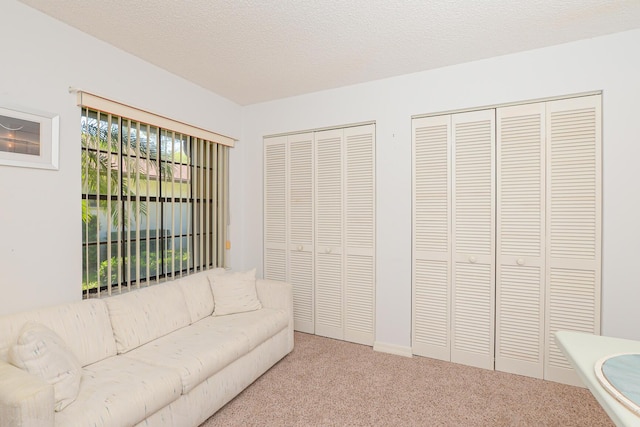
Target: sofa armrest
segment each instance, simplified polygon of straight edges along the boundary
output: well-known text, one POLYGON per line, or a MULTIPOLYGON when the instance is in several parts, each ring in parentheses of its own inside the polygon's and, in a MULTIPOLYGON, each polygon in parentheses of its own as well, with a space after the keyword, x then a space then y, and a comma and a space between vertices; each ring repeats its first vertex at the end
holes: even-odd
POLYGON ((0 427, 13 426, 29 427, 54 426, 54 399, 53 386, 38 378, 0 359, 0 427))
POLYGON ((282 309, 286 310, 289 316, 289 324, 288 328, 290 332, 290 352, 293 348, 293 331, 294 327, 293 308, 293 296, 292 285, 286 282, 264 279, 257 279, 256 283, 257 295, 263 306, 267 308, 282 309))

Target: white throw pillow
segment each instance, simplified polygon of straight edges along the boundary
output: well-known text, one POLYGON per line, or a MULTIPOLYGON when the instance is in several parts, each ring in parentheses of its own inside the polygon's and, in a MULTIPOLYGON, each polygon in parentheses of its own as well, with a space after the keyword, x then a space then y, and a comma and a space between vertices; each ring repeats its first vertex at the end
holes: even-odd
POLYGON ((59 335, 43 325, 35 322, 28 322, 22 329, 15 345, 11 347, 9 354, 10 363, 30 373, 39 377, 54 387, 55 411, 60 411, 74 401, 78 394, 80 384, 82 369, 79 361, 59 335))
POLYGON ((224 274, 213 275, 209 277, 215 305, 213 316, 219 316, 257 310, 263 307, 257 296, 256 288, 255 269, 245 272, 228 272, 224 274))

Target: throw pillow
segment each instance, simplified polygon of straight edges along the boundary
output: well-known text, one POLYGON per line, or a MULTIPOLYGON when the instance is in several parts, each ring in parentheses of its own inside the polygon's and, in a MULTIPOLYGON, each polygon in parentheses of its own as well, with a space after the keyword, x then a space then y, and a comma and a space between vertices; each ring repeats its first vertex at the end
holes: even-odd
POLYGON ((55 402, 54 409, 59 412, 74 401, 78 394, 81 377, 81 364, 59 335, 45 326, 34 322, 28 322, 21 330, 16 344, 10 348, 9 360, 13 365, 41 378, 48 383, 53 385, 55 402))
POLYGON ((255 269, 245 272, 228 272, 224 274, 214 275, 209 277, 215 305, 213 316, 219 316, 257 310, 263 307, 257 296, 256 288, 255 269))

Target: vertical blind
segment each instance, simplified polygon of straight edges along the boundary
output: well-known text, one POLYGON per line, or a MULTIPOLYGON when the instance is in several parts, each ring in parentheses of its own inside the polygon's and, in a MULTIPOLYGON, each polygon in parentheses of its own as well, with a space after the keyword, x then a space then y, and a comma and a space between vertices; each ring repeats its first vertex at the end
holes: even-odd
POLYGON ((228 164, 230 146, 83 105, 81 118, 83 249, 83 293, 85 297, 95 294, 118 292, 152 284, 205 269, 226 266, 226 250, 228 215, 228 164))

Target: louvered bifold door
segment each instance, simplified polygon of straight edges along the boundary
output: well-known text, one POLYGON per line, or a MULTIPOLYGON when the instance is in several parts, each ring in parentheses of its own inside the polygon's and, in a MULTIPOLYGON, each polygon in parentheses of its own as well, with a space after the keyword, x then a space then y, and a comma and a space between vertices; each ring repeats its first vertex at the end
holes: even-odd
POLYGON ((315 334, 338 339, 344 339, 343 291, 344 260, 343 255, 343 219, 343 151, 344 129, 322 131, 315 133, 315 268, 315 334))
POLYGON ((264 277, 267 279, 287 281, 287 190, 286 186, 287 180, 287 136, 264 138, 264 277))
POLYGON ((497 173, 496 276, 496 340, 495 369, 538 378, 543 378, 544 322, 544 263, 545 211, 544 207, 545 133, 545 103, 536 103, 497 109, 497 173))
POLYGON ((488 369, 494 369, 495 251, 495 109, 452 115, 452 139, 453 143, 452 164, 452 325, 451 361, 488 369))
POLYGON ((294 329, 305 333, 314 333, 314 321, 313 226, 313 132, 288 136, 288 209, 289 281, 293 288, 294 320, 294 329))
POLYGON ((451 273, 450 230, 450 179, 451 115, 443 115, 412 120, 413 157, 413 201, 412 324, 412 350, 413 354, 450 361, 450 277, 451 273))
POLYGON ((344 129, 344 154, 345 174, 344 179, 345 233, 344 340, 372 346, 374 342, 375 284, 375 124, 353 127, 344 129))
POLYGON ((554 333, 559 330, 569 330, 600 334, 601 248, 601 95, 547 102, 547 195, 546 284, 545 379, 578 385, 580 381, 555 343, 554 333))

